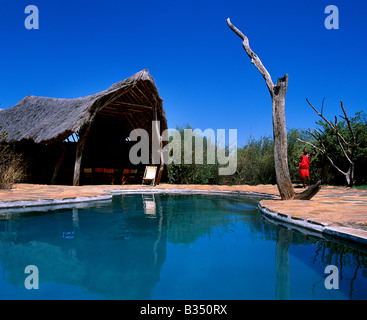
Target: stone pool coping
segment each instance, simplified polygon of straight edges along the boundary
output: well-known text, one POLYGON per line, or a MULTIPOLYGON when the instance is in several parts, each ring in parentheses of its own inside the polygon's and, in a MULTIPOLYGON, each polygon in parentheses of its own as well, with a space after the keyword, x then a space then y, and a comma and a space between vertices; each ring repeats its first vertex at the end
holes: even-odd
POLYGON ((110 201, 115 194, 152 192, 167 193, 202 193, 221 194, 254 195, 266 198, 259 201, 258 206, 263 215, 284 223, 322 234, 337 237, 360 244, 367 245, 367 191, 348 188, 323 186, 320 191, 311 201, 295 200, 280 201, 279 193, 276 185, 239 186, 177 185, 161 184, 155 187, 136 185, 106 185, 73 187, 75 186, 18 184, 11 190, 0 190, 0 214, 8 214, 23 212, 30 209, 47 210, 51 208, 70 207, 76 206, 80 207, 84 204, 99 201, 110 201))

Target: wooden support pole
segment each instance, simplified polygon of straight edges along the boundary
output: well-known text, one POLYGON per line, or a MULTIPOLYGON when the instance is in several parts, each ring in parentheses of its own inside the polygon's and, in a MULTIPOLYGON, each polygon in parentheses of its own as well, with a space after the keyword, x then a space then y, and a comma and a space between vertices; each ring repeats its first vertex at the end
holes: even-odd
MULTIPOLYGON (((158 127, 158 121, 157 108, 157 104, 156 102, 154 109, 154 118, 156 125, 155 130, 157 138, 158 140, 159 138, 159 146, 160 160, 160 164, 159 169, 157 175, 157 177, 155 181, 155 185, 159 185, 162 175, 164 167, 164 160, 163 153, 162 142, 161 133, 158 127)), ((153 156, 153 151, 155 150, 152 150, 152 158, 153 156)))
POLYGON ((76 152, 76 156, 74 168, 73 186, 79 186, 80 180, 80 171, 81 167, 82 155, 84 150, 85 144, 89 135, 90 129, 92 125, 93 121, 91 118, 90 122, 85 125, 82 129, 79 136, 80 137, 77 145, 76 152))
POLYGON ((64 159, 66 154, 66 148, 62 142, 59 142, 59 145, 61 149, 61 154, 55 166, 53 176, 51 182, 51 184, 56 184, 56 180, 59 170, 64 159))

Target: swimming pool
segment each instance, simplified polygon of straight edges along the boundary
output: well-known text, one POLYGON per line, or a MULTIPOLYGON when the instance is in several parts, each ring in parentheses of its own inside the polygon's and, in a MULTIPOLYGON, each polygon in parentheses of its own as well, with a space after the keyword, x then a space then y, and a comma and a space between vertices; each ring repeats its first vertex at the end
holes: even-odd
POLYGON ((126 194, 114 196, 113 201, 90 204, 91 207, 67 209, 3 216, 0 221, 0 299, 174 299, 207 299, 211 300, 222 299, 367 299, 367 281, 366 254, 363 249, 330 239, 325 239, 281 226, 264 218, 257 209, 258 197, 252 197, 193 194, 126 194), (25 273, 26 266, 35 266, 38 277, 38 289, 27 289, 25 284, 33 273, 25 273), (338 289, 328 289, 325 284, 330 273, 324 271, 329 265, 336 266, 338 273, 332 283, 338 284, 338 289))

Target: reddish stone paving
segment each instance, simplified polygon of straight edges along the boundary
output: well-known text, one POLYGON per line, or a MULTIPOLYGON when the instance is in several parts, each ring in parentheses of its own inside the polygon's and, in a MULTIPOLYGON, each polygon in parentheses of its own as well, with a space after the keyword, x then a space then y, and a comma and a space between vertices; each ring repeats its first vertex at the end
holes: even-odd
POLYGON ((367 231, 367 191, 345 188, 328 187, 324 186, 319 192, 311 201, 293 200, 281 201, 277 199, 267 200, 261 200, 260 204, 268 209, 272 211, 277 212, 296 218, 313 221, 321 224, 325 226, 340 226, 359 229, 367 231))
POLYGON ((45 185, 23 184, 18 184, 11 191, 4 190, 0 190, 0 202, 19 201, 28 201, 44 199, 63 199, 81 197, 93 197, 101 195, 109 195, 111 191, 141 189, 148 189, 191 190, 226 191, 235 191, 259 193, 274 194, 278 194, 277 187, 272 185, 244 186, 219 186, 197 185, 177 185, 161 184, 155 187, 136 185, 97 185, 75 186, 45 185))
POLYGON ((293 200, 281 201, 279 198, 279 193, 276 185, 238 186, 178 185, 161 184, 155 187, 136 185, 114 185, 82 186, 78 187, 68 186, 34 185, 30 184, 18 184, 11 191, 0 190, 0 204, 3 208, 8 205, 13 205, 20 201, 59 200, 65 200, 79 198, 87 198, 110 195, 112 191, 117 192, 122 192, 125 190, 149 189, 177 190, 190 191, 194 190, 209 191, 224 191, 258 193, 273 195, 277 195, 277 197, 270 199, 265 199, 260 201, 261 206, 273 212, 279 213, 296 219, 315 222, 329 228, 342 228, 346 232, 356 233, 358 231, 363 237, 367 239, 367 191, 347 188, 322 186, 320 191, 311 201, 293 200))

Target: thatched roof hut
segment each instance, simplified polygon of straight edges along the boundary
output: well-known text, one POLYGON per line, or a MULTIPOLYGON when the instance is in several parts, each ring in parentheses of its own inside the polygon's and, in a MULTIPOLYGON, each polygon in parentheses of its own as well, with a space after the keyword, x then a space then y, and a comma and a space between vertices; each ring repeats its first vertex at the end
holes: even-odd
POLYGON ((73 185, 79 185, 79 180, 83 158, 85 165, 106 168, 117 166, 122 168, 122 164, 111 163, 114 161, 108 161, 107 156, 122 160, 120 152, 124 149, 125 157, 128 152, 125 139, 134 128, 142 128, 152 133, 152 120, 160 120, 160 134, 168 127, 161 99, 154 81, 147 69, 143 70, 124 80, 114 84, 106 90, 90 96, 72 99, 68 99, 28 96, 23 99, 13 107, 1 111, 0 122, 1 130, 7 131, 7 142, 16 144, 25 156, 28 172, 32 169, 28 164, 29 160, 41 162, 53 162, 52 183, 56 180, 61 165, 65 160, 65 153, 70 159, 70 152, 74 160, 73 185), (33 148, 38 148, 38 153, 42 153, 46 159, 35 159, 33 148), (95 145, 102 146, 110 151, 106 154, 106 150, 99 150, 95 145), (105 158, 97 156, 104 152, 105 158))

